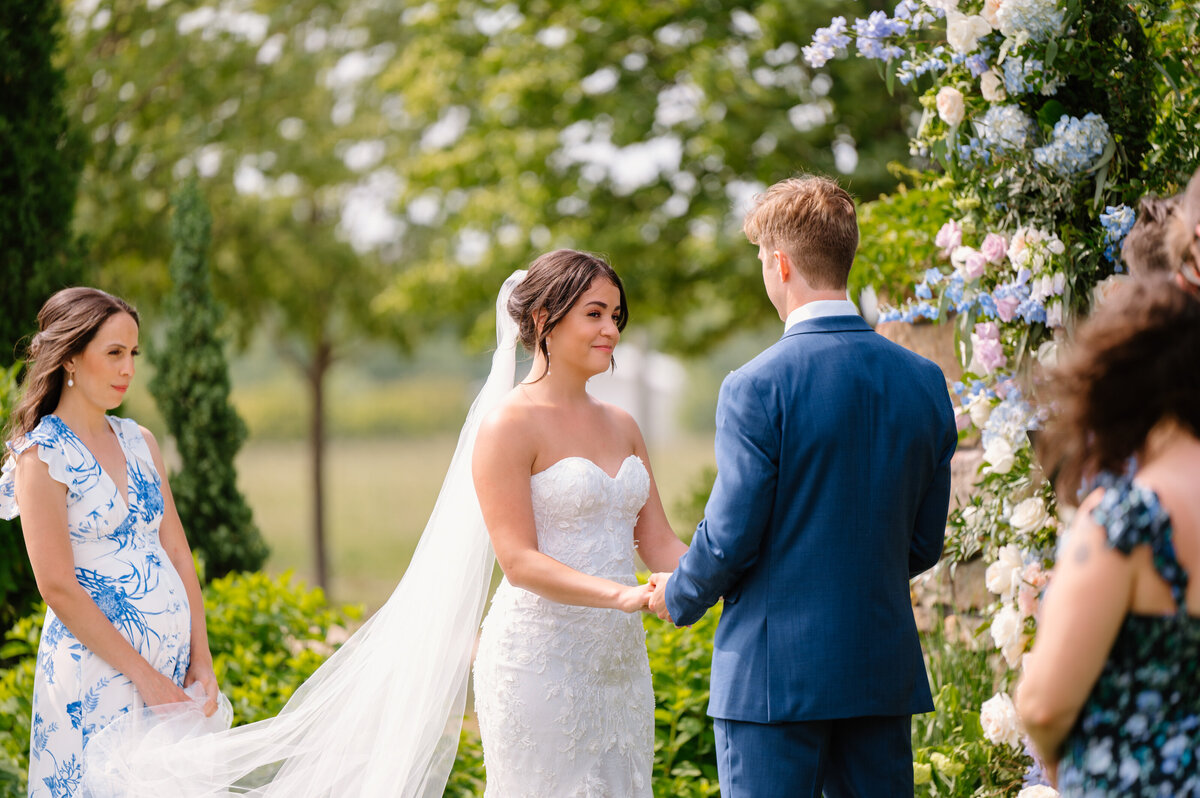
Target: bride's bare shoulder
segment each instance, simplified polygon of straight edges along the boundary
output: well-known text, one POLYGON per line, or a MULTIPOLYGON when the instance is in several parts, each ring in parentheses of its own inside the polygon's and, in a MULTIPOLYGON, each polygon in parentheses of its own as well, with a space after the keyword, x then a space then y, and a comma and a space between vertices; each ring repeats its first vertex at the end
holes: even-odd
POLYGON ((538 428, 538 408, 527 401, 518 389, 513 390, 482 418, 478 435, 480 439, 496 440, 500 442, 528 439, 530 432, 538 428))

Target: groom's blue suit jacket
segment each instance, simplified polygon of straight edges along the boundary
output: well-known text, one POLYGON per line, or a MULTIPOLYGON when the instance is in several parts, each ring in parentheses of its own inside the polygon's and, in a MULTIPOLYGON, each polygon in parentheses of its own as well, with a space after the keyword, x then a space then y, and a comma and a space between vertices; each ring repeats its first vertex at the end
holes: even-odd
POLYGON ((717 403, 715 447, 718 475, 701 524, 666 588, 666 603, 676 624, 691 624, 723 596, 724 608, 715 638, 709 711, 712 717, 760 723, 919 713, 933 709, 911 605, 909 578, 933 566, 941 554, 950 488, 950 462, 958 439, 944 376, 936 365, 881 337, 856 315, 813 318, 792 326, 777 343, 724 380, 717 403))

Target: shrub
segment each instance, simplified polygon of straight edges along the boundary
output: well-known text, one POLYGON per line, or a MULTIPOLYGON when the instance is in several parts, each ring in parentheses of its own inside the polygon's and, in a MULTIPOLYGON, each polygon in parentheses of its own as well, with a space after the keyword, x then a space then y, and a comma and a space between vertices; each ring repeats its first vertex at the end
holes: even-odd
POLYGON ((186 184, 174 197, 175 211, 170 230, 176 246, 169 266, 173 285, 163 310, 167 328, 165 347, 154 347, 156 370, 149 385, 176 443, 182 464, 181 470, 171 476, 174 497, 181 520, 209 574, 220 577, 233 571, 254 571, 262 566, 269 552, 253 521, 251 509, 238 489, 234 459, 246 436, 245 426, 230 403, 230 380, 223 344, 218 333, 222 311, 212 294, 207 254, 210 240, 211 215, 194 181, 186 184))
POLYGON ((211 582, 204 591, 208 635, 218 682, 231 701, 238 726, 276 715, 301 683, 308 678, 345 638, 348 625, 361 618, 361 608, 351 607, 333 608, 328 605, 323 591, 292 582, 290 573, 275 578, 261 572, 228 575, 211 582))

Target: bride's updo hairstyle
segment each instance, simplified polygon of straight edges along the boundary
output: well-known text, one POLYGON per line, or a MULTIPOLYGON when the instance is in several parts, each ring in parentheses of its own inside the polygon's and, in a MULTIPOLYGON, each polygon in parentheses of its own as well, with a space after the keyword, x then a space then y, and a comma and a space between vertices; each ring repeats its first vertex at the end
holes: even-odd
POLYGON ((1137 278, 1121 286, 1079 329, 1064 361, 1051 372, 1052 421, 1038 445, 1043 463, 1057 465, 1055 480, 1060 502, 1075 505, 1078 487, 1103 472, 1122 474, 1130 458, 1139 453, 1152 429, 1161 421, 1175 421, 1194 436, 1200 432, 1200 300, 1180 288, 1169 276, 1137 278))
MULTIPOLYGON (((560 249, 541 255, 529 266, 525 278, 517 285, 508 301, 508 312, 518 325, 520 341, 528 353, 540 351, 549 365, 549 354, 546 343, 547 336, 578 301, 595 279, 601 278, 613 284, 619 292, 620 300, 617 322, 618 330, 623 331, 628 321, 628 307, 622 281, 606 261, 593 254, 567 249, 560 249), (539 326, 539 313, 543 309, 547 314, 539 326)), ((548 370, 538 377, 539 380, 547 374, 548 370)))
POLYGON ((40 420, 57 408, 65 380, 63 364, 69 359, 83 352, 105 321, 117 313, 128 313, 140 327, 138 312, 125 301, 98 289, 86 287, 73 287, 58 291, 45 302, 38 314, 38 331, 29 343, 22 394, 12 413, 3 438, 8 441, 17 440, 35 428, 40 420))

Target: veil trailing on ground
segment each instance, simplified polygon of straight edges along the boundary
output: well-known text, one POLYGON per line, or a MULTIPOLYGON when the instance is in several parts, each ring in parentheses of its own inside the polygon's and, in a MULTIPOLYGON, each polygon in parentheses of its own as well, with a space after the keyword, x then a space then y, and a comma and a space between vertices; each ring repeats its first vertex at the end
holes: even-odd
POLYGON ((497 346, 490 375, 469 412, 438 499, 406 573, 385 605, 299 688, 277 717, 237 728, 212 731, 196 710, 145 710, 117 721, 88 740, 83 793, 94 798, 144 798, 249 795, 258 798, 376 798, 441 796, 455 757, 465 704, 470 662, 495 560, 472 483, 471 458, 480 421, 514 387, 517 326, 507 312, 507 300, 526 272, 517 271, 505 281, 497 300, 497 346))

